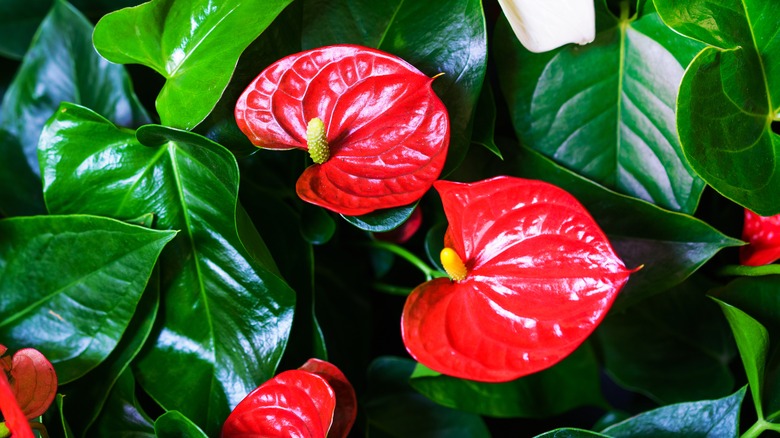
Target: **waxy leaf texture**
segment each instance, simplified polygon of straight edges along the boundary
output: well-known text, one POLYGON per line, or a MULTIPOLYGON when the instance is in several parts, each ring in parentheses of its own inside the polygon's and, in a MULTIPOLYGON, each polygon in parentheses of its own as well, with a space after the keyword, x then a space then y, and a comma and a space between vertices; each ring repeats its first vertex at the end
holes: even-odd
POLYGON ((265 69, 249 86, 237 102, 235 114, 238 126, 256 146, 273 149, 308 149, 306 135, 308 122, 319 117, 324 123, 330 158, 322 164, 316 164, 306 169, 296 184, 296 191, 303 200, 345 215, 362 215, 377 210, 410 204, 421 198, 440 174, 445 162, 449 140, 449 121, 446 109, 431 87, 433 80, 402 59, 380 51, 353 45, 337 45, 307 51, 285 57, 265 69))
POLYGON ((408 298, 402 315, 402 336, 407 349, 414 358, 431 369, 451 376, 490 382, 508 381, 552 366, 576 349, 592 332, 604 316, 631 272, 615 254, 603 232, 577 200, 563 190, 544 182, 510 177, 497 177, 469 184, 440 181, 434 185, 440 194, 449 225, 445 238, 445 246, 453 249, 465 263, 468 273, 462 281, 439 278, 417 287, 408 298))

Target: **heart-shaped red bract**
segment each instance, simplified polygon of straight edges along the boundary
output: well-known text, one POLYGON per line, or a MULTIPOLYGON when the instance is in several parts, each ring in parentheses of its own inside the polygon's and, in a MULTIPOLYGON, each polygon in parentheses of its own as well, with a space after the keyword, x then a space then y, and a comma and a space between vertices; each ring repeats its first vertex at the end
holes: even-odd
POLYGON ((261 385, 245 397, 236 407, 223 425, 221 436, 225 438, 245 436, 286 437, 341 438, 346 437, 355 420, 357 403, 354 391, 344 375, 332 364, 312 358, 301 369, 283 372, 261 385))
POLYGON ((739 255, 741 264, 749 266, 760 266, 772 263, 780 258, 780 215, 768 216, 769 217, 760 216, 749 210, 745 209, 742 239, 748 243, 748 245, 741 247, 739 255))
POLYGON ((362 215, 376 210, 407 205, 420 199, 438 177, 445 162, 449 140, 449 120, 446 108, 430 87, 433 80, 400 58, 374 49, 352 45, 335 45, 307 51, 288 56, 269 66, 249 85, 237 102, 235 112, 237 124, 254 145, 265 148, 278 149, 307 148, 307 128, 309 121, 317 117, 324 122, 331 157, 322 164, 315 164, 306 169, 296 184, 297 193, 303 200, 345 215, 362 215))
POLYGON ((465 264, 468 276, 461 281, 439 278, 417 287, 407 299, 402 315, 402 335, 407 350, 419 362, 436 371, 455 377, 488 382, 508 381, 550 367, 571 353, 589 336, 605 315, 630 273, 614 252, 604 234, 582 205, 568 193, 548 183, 511 177, 497 177, 470 184, 440 181, 434 185, 440 194, 449 226, 445 238, 445 246, 453 249, 465 264))

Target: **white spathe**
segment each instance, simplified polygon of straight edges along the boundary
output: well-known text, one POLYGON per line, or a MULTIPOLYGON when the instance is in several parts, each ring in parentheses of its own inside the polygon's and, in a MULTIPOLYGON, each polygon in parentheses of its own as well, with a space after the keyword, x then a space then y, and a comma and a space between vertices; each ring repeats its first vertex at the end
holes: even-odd
POLYGON ((593 41, 595 37, 595 16, 593 0, 499 0, 499 3, 515 34, 523 45, 531 52, 545 52, 569 43, 586 44, 593 41))

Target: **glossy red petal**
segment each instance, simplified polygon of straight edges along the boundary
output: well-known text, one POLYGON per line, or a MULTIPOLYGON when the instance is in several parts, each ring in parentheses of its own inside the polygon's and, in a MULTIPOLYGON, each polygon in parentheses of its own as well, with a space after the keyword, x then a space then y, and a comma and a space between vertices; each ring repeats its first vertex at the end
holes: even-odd
POLYGON ((355 391, 343 373, 334 365, 328 362, 313 358, 307 361, 300 369, 316 374, 325 379, 334 391, 336 395, 336 407, 331 428, 328 434, 328 438, 343 438, 347 437, 355 421, 357 412, 357 401, 355 391))
POLYGON ((578 201, 563 190, 544 182, 508 177, 499 177, 471 184, 438 181, 435 185, 441 196, 449 227, 444 242, 459 254, 468 269, 467 278, 459 282, 437 279, 417 287, 406 301, 402 321, 402 335, 407 349, 413 357, 430 368, 448 375, 475 380, 492 382, 507 381, 544 369, 558 362, 577 348, 602 320, 630 273, 613 251, 605 235, 578 201))
POLYGON ((740 261, 743 265, 752 266, 760 266, 772 263, 780 258, 780 215, 776 215, 767 217, 760 216, 745 208, 742 239, 749 244, 740 248, 740 261))
POLYGON ((449 138, 449 120, 447 110, 431 88, 432 80, 401 59, 378 50, 352 45, 339 45, 320 48, 288 56, 268 67, 253 81, 238 100, 235 113, 238 126, 253 143, 261 147, 279 149, 306 148, 306 128, 310 119, 320 118, 325 124, 331 157, 324 164, 315 164, 307 169, 296 184, 297 193, 304 200, 342 214, 361 215, 375 210, 406 205, 418 200, 438 177, 445 162, 449 138))
POLYGON ((13 384, 13 390, 17 401, 27 418, 34 418, 43 414, 53 402, 57 389, 57 377, 53 366, 41 352, 31 348, 17 350, 13 357, 10 374, 13 384))
POLYGON ((0 409, 6 426, 12 434, 13 438, 35 438, 28 421, 23 412, 17 403, 11 386, 5 372, 0 369, 0 409))
POLYGON ((325 379, 310 372, 299 370, 292 370, 281 373, 257 388, 245 397, 236 407, 225 422, 221 433, 222 437, 258 436, 277 437, 303 437, 324 438, 332 423, 336 402, 336 395, 325 379))

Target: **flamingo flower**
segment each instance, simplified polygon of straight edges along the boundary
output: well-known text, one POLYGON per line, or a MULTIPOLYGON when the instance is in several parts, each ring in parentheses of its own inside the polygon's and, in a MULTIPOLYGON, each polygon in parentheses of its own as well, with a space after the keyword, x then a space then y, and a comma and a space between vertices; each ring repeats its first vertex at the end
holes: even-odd
POLYGON ((513 31, 521 43, 531 52, 545 52, 569 43, 585 44, 591 42, 595 39, 595 13, 593 0, 499 0, 500 5, 513 31))
POLYGON ((351 45, 335 45, 307 51, 285 57, 266 68, 248 87, 236 102, 235 115, 238 126, 254 145, 270 149, 307 149, 315 164, 306 169, 295 184, 300 199, 344 215, 362 215, 376 210, 408 205, 422 197, 439 175, 445 162, 449 141, 449 120, 446 108, 430 87, 433 80, 400 58, 374 49, 351 45))
MULTIPOLYGON (((51 404, 56 394, 57 386, 57 379, 55 371, 52 365, 43 354, 33 348, 26 348, 17 351, 12 357, 5 356, 0 358, 0 410, 5 421, 0 426, 6 428, 14 438, 33 438, 34 436, 28 420, 42 415, 51 404)), ((0 357, 8 350, 0 344, 0 357)))
POLYGON ((739 255, 741 264, 749 266, 760 266, 772 263, 780 258, 780 215, 769 216, 767 217, 760 216, 746 208, 744 211, 744 221, 742 239, 750 244, 741 247, 739 255))
POLYGON ((347 436, 355 420, 357 404, 355 393, 351 385, 338 368, 327 362, 316 359, 309 359, 300 369, 283 372, 261 385, 245 397, 236 407, 223 425, 221 436, 225 438, 244 436, 283 437, 342 438, 347 436))
POLYGON ((575 350, 599 324, 631 272, 615 254, 604 234, 582 205, 570 194, 548 183, 511 177, 496 177, 471 184, 439 181, 433 185, 440 194, 449 226, 444 239, 445 247, 441 254, 442 263, 451 278, 438 278, 418 286, 407 299, 402 315, 402 337, 408 351, 417 360, 431 369, 451 376, 486 382, 509 381, 551 366, 575 350))

